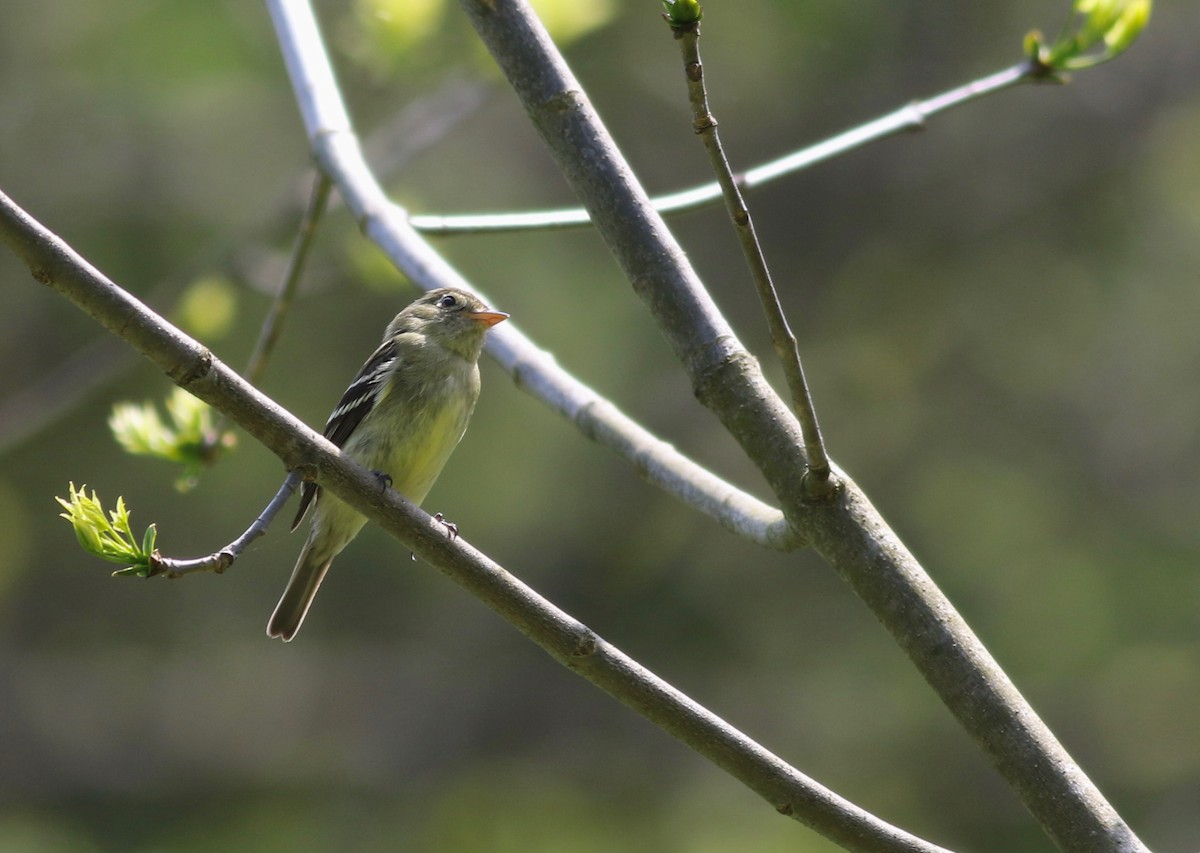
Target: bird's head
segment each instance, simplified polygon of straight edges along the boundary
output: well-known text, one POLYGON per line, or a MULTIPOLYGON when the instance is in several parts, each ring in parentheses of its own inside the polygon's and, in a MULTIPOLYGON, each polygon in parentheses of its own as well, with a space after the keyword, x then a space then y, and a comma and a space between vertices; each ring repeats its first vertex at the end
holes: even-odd
POLYGON ((482 348, 484 337, 489 328, 507 319, 508 314, 491 310, 475 295, 463 290, 452 288, 440 288, 424 294, 402 311, 391 324, 389 335, 408 331, 419 332, 471 360, 477 359, 482 348))

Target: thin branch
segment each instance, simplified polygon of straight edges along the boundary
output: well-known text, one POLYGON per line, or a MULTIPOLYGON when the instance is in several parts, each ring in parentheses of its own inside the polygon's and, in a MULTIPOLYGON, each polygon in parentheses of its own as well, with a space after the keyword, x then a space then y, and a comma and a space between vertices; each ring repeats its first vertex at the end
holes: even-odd
MULTIPOLYGON (((159 366, 174 382, 227 415, 279 457, 290 470, 314 470, 316 481, 478 598, 559 661, 746 784, 783 813, 804 820, 850 850, 908 853, 943 853, 947 851, 889 825, 824 788, 618 650, 459 537, 446 537, 443 525, 392 491, 379 489, 377 476, 342 455, 336 447, 237 375, 203 347, 105 277, 0 192, 0 237, 24 260, 37 280, 72 300, 82 310, 159 366)), ((316 26, 294 1, 286 11, 275 2, 276 23, 285 39, 298 26, 316 26)))
MULTIPOLYGON (((317 227, 325 211, 333 184, 323 172, 315 170, 308 202, 300 220, 290 256, 279 287, 260 329, 260 333, 243 374, 251 384, 259 384, 282 331, 283 323, 300 282, 317 231, 317 227)), ((219 417, 215 422, 209 441, 214 452, 227 442, 224 419, 219 417)), ((222 571, 236 559, 237 553, 230 558, 223 557, 210 568, 193 569, 189 571, 203 570, 222 571)), ((216 560, 216 554, 198 561, 203 567, 210 560, 216 560)), ((169 568, 168 573, 177 576, 186 572, 169 568)))
POLYGON ((700 26, 695 23, 673 29, 680 46, 689 98, 693 113, 693 129, 704 145, 740 243, 766 317, 772 342, 787 382, 794 412, 801 426, 808 463, 805 486, 812 497, 821 497, 829 492, 830 464, 823 442, 817 417, 801 361, 796 339, 785 316, 749 211, 725 155, 717 127, 718 123, 710 108, 699 51, 700 26))
POLYGON ((1032 709, 937 586, 852 482, 835 468, 836 489, 827 502, 807 501, 802 484, 805 467, 798 424, 762 377, 755 360, 739 344, 612 141, 573 75, 525 0, 459 0, 478 32, 514 89, 548 149, 633 286, 646 303, 691 379, 699 397, 721 420, 769 482, 786 514, 868 605, 1061 850, 1082 853, 1142 851, 1146 849, 1032 709))
POLYGON ((1044 81, 1045 77, 1039 66, 1028 60, 924 100, 915 101, 877 119, 824 141, 748 170, 742 177, 743 189, 753 189, 782 177, 841 156, 873 143, 902 133, 923 130, 930 119, 945 111, 1026 83, 1044 81))
POLYGON ((89 340, 43 373, 26 375, 27 384, 0 401, 0 458, 37 435, 94 395, 115 375, 135 362, 133 355, 110 335, 89 340))
POLYGON ((212 554, 200 558, 184 559, 166 557, 156 552, 151 556, 149 577, 159 575, 170 578, 178 578, 197 573, 206 572, 222 573, 231 566, 252 542, 266 533, 275 517, 291 497, 303 478, 298 469, 289 472, 277 493, 246 531, 232 542, 212 554))
POLYGON ((333 182, 318 169, 314 175, 310 197, 299 226, 286 272, 267 316, 264 320, 256 345, 248 361, 244 374, 248 381, 255 385, 259 384, 281 332, 283 323, 301 278, 306 261, 317 231, 317 226, 325 210, 333 182))
MULTIPOLYGON (((915 101, 881 117, 827 139, 752 168, 738 176, 738 186, 744 191, 752 190, 786 176, 832 160, 892 136, 924 129, 929 119, 942 112, 1025 83, 1048 81, 1044 71, 1035 62, 1026 61, 924 100, 915 101)), ((455 214, 410 214, 408 223, 420 232, 438 236, 530 230, 578 228, 591 225, 591 218, 585 208, 565 208, 551 210, 505 213, 455 214)), ((714 205, 722 200, 722 187, 717 181, 651 198, 650 203, 659 214, 668 215, 698 210, 714 205)))
MULTIPOLYGON (((649 480, 738 534, 767 547, 788 550, 799 546, 800 541, 780 511, 725 482, 627 418, 614 405, 561 368, 549 354, 537 347, 510 320, 488 334, 487 352, 522 388, 571 420, 586 435, 629 461, 649 480)), ((390 202, 366 161, 342 101, 307 3, 278 1, 269 3, 315 160, 336 184, 340 195, 366 235, 416 284, 425 289, 457 287, 479 292, 405 222, 404 210, 390 202)))

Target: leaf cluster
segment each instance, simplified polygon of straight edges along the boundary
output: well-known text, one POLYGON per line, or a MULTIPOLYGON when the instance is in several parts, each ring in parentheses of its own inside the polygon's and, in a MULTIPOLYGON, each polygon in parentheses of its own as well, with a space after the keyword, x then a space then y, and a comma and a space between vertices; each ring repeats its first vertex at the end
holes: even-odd
POLYGON ((57 501, 66 511, 60 515, 71 523, 81 547, 87 552, 109 562, 128 564, 123 568, 116 571, 112 575, 134 575, 147 578, 151 573, 151 560, 155 552, 156 526, 151 524, 140 539, 134 536, 123 497, 118 496, 115 509, 106 514, 94 489, 89 497, 85 484, 76 489, 73 481, 69 486, 69 495, 67 499, 56 497, 57 501))
POLYGON ((222 451, 231 448, 235 440, 231 433, 218 434, 210 407, 181 388, 175 388, 164 404, 171 423, 166 423, 152 403, 117 403, 108 423, 118 443, 130 454, 151 456, 183 465, 183 471, 175 483, 178 490, 186 491, 194 486, 201 469, 215 461, 222 451))
POLYGON ((1139 36, 1149 21, 1153 0, 1076 0, 1070 17, 1052 44, 1047 44, 1039 31, 1029 32, 1025 42, 1026 54, 1034 61, 1051 73, 1084 69, 1109 61, 1127 50, 1139 36))

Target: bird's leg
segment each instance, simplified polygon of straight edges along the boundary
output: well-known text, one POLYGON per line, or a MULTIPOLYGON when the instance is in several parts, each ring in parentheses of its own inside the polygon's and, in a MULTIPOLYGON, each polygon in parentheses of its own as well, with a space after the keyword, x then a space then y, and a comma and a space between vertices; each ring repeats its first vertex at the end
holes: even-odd
POLYGON ((393 478, 386 472, 379 470, 373 470, 372 473, 380 483, 381 492, 393 487, 393 478))

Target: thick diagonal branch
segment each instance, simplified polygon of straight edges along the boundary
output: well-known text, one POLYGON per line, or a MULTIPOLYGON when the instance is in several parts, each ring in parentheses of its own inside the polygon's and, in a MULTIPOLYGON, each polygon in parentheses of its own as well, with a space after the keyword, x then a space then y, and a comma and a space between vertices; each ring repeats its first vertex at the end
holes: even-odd
POLYGON ((962 725, 970 733, 1056 844, 1065 852, 1143 851, 1143 845, 1023 698, 974 633, 857 487, 833 470, 838 483, 830 501, 807 502, 801 485, 805 467, 797 421, 762 379, 756 362, 738 343, 615 146, 577 82, 525 0, 459 0, 505 74, 558 165, 637 292, 643 298, 691 378, 700 399, 720 418, 770 483, 787 514, 872 609, 962 725))
POLYGON ((786 814, 806 819, 849 850, 891 853, 948 853, 876 818, 810 779, 617 649, 460 538, 446 536, 443 525, 390 490, 380 490, 377 476, 349 460, 333 445, 245 381, 210 352, 97 271, 0 192, 0 236, 30 268, 36 279, 59 293, 162 369, 172 380, 229 417, 280 458, 290 470, 312 470, 318 483, 367 517, 480 600, 559 661, 734 776, 786 814))

